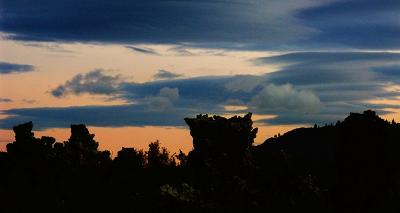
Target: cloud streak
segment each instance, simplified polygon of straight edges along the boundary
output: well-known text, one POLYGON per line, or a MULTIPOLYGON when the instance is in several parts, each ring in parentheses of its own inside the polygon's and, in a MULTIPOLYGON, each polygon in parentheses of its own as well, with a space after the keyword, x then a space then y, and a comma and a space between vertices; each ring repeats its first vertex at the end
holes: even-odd
POLYGON ((20 73, 31 72, 35 70, 35 67, 31 65, 23 64, 19 64, 4 62, 0 62, 0 74, 5 74, 20 73))
POLYGON ((13 100, 8 98, 0 98, 0 103, 6 103, 13 102, 13 100))
POLYGON ((159 70, 155 75, 154 73, 153 78, 157 80, 173 79, 176 78, 183 77, 183 74, 180 74, 165 70, 159 70))
POLYGON ((130 45, 128 46, 124 46, 127 48, 135 52, 142 53, 142 54, 157 55, 161 55, 158 52, 153 49, 144 47, 139 47, 130 45))

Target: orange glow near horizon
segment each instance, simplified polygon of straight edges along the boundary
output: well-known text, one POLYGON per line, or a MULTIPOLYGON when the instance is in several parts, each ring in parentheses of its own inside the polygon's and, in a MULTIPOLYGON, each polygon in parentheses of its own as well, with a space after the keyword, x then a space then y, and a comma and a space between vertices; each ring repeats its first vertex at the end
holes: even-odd
MULTIPOLYGON (((126 127, 116 128, 94 127, 87 127, 91 133, 95 135, 95 140, 99 142, 99 150, 110 150, 114 158, 116 156, 118 151, 123 147, 133 147, 139 149, 147 150, 149 143, 159 140, 162 146, 166 147, 172 154, 177 153, 181 150, 186 153, 192 149, 192 139, 188 128, 164 127, 156 127, 152 126, 140 127, 126 127)), ((259 129, 257 136, 255 140, 255 145, 261 144, 267 139, 279 133, 282 134, 300 126, 297 125, 278 125, 271 126, 254 124, 253 127, 258 127, 259 129)), ((70 135, 70 129, 66 128, 55 128, 42 131, 34 131, 35 137, 48 136, 55 137, 58 142, 66 141, 70 135)), ((6 144, 14 141, 14 134, 12 130, 0 130, 0 151, 5 151, 6 144)))
MULTIPOLYGON (((99 106, 128 104, 130 100, 112 99, 108 96, 87 94, 71 95, 60 98, 52 97, 50 91, 78 74, 86 73, 96 69, 103 69, 109 75, 121 75, 126 82, 144 83, 154 80, 153 76, 158 70, 163 69, 182 74, 184 78, 206 76, 239 75, 243 74, 260 75, 276 71, 283 65, 269 64, 255 66, 249 60, 256 58, 284 54, 284 51, 241 51, 212 49, 207 51, 203 49, 188 49, 194 55, 186 56, 180 56, 172 52, 173 45, 147 45, 161 54, 151 55, 134 52, 121 45, 71 43, 67 44, 57 43, 44 43, 44 49, 28 43, 6 40, 0 40, 0 60, 13 63, 34 65, 36 69, 32 72, 0 75, 0 98, 5 98, 13 100, 0 103, 0 119, 10 115, 1 114, 2 110, 21 108, 83 106, 94 105, 99 106), (209 51, 216 53, 224 54, 210 54, 209 51)), ((100 143, 100 150, 110 150, 114 157, 122 147, 133 147, 146 150, 149 143, 157 140, 172 153, 180 151, 189 152, 192 148, 192 139, 187 128, 145 126, 147 127, 124 127, 114 128, 89 126, 90 132, 96 135, 95 139, 100 143)), ((253 115, 254 126, 259 128, 255 144, 260 144, 268 138, 305 125, 269 125, 257 123, 257 120, 272 118, 277 115, 253 115)), ((35 136, 40 137, 45 135, 54 137, 60 142, 67 140, 71 131, 67 128, 54 128, 41 131, 35 131, 35 136)), ((0 130, 0 151, 4 151, 7 143, 14 141, 14 133, 10 130, 0 130)), ((384 119, 400 121, 400 109, 386 109, 392 113, 382 115, 384 119)), ((369 103, 398 105, 400 100, 379 99, 370 101, 369 103)), ((246 106, 227 105, 225 110, 245 110, 246 106)), ((388 84, 387 91, 400 91, 400 86, 388 84)))
MULTIPOLYGON (((166 147, 172 153, 178 153, 180 149, 187 154, 192 148, 192 138, 188 128, 150 126, 140 127, 121 127, 117 128, 88 126, 89 131, 93 134, 95 134, 95 140, 99 142, 99 150, 110 150, 114 158, 122 147, 133 147, 138 149, 147 150, 149 143, 159 140, 162 146, 166 147)), ((255 121, 252 127, 256 127, 259 129, 254 144, 257 145, 261 144, 267 139, 275 135, 282 134, 300 127, 308 127, 310 126, 305 124, 299 125, 269 125, 258 123, 255 121)), ((71 133, 69 128, 53 128, 41 131, 34 131, 35 137, 48 136, 54 137, 59 142, 67 141, 71 133)), ((0 151, 6 151, 6 144, 14 141, 14 134, 12 130, 0 130, 0 151)), ((400 111, 393 109, 386 109, 394 112, 392 113, 380 116, 389 121, 393 119, 400 121, 400 111)), ((263 116, 254 115, 253 119, 259 118, 257 119, 263 118, 263 116)), ((269 118, 273 116, 264 116, 269 118)))
MULTIPOLYGON (((53 97, 50 91, 78 74, 86 73, 96 69, 103 69, 109 75, 123 75, 124 81, 140 83, 154 80, 153 76, 158 70, 163 69, 182 74, 184 78, 203 76, 251 74, 258 75, 275 71, 279 65, 253 66, 249 60, 256 57, 277 55, 283 52, 265 51, 240 51, 196 48, 188 49, 193 55, 181 56, 171 51, 172 45, 145 45, 161 54, 143 54, 132 51, 122 45, 90 44, 80 43, 41 43, 37 46, 27 42, 20 42, 9 40, 0 40, 0 60, 12 63, 35 65, 34 72, 18 73, 0 76, 0 98, 9 98, 13 101, 0 103, 0 111, 19 108, 59 107, 95 105, 99 106, 128 104, 127 100, 111 99, 107 96, 87 94, 71 95, 60 98, 53 97)), ((187 128, 165 127, 129 127, 113 128, 89 127, 90 132, 96 135, 95 139, 99 141, 101 150, 109 149, 114 155, 123 147, 133 147, 146 150, 149 143, 158 140, 173 153, 181 150, 188 153, 192 148, 192 139, 187 128)), ((71 131, 67 128, 54 128, 41 131, 34 131, 37 138, 44 135, 54 137, 60 142, 67 140, 71 131)), ((14 134, 11 128, 7 130, 0 130, 0 150, 5 150, 6 144, 14 141, 14 134)), ((262 141, 268 135, 272 135, 277 133, 269 128, 267 132, 260 131, 257 140, 262 141)), ((5 118, 8 114, 0 114, 0 118, 5 118)))

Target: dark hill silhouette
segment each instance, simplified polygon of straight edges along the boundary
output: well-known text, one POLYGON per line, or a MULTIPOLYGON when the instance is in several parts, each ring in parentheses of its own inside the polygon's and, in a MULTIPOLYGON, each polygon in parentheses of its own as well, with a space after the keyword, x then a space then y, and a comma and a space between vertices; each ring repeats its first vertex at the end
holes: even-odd
POLYGON ((98 143, 84 125, 71 125, 71 137, 65 142, 58 142, 52 137, 35 138, 32 132, 32 122, 14 126, 15 141, 7 145, 7 152, 0 152, 0 212, 269 212, 400 212, 400 143, 400 124, 383 120, 372 111, 366 111, 362 114, 352 113, 341 122, 321 127, 299 128, 276 137, 268 139, 261 145, 254 146, 253 142, 258 129, 253 127, 250 113, 242 117, 236 116, 228 119, 218 116, 199 115, 195 118, 185 118, 193 137, 193 150, 187 155, 181 152, 173 155, 157 141, 149 144, 148 150, 137 150, 133 148, 123 148, 113 160, 110 156, 110 152, 98 150, 98 143))
POLYGON ((276 138, 270 138, 261 145, 254 148, 254 153, 257 157, 257 162, 267 170, 275 165, 285 162, 281 167, 286 171, 278 171, 287 173, 289 181, 306 181, 309 185, 309 190, 326 203, 327 207, 338 212, 368 212, 372 210, 387 212, 399 212, 399 205, 394 205, 393 200, 399 200, 400 168, 398 164, 400 160, 400 140, 400 124, 390 123, 380 118, 372 111, 368 110, 361 114, 351 113, 343 122, 339 122, 335 125, 327 125, 323 127, 305 128, 296 129, 276 138), (301 180, 294 180, 295 176, 301 180))

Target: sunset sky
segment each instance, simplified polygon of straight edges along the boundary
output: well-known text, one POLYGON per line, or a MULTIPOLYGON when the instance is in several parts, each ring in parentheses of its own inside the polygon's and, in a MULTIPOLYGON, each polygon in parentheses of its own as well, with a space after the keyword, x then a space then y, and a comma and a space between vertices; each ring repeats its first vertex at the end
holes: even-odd
POLYGON ((158 139, 173 152, 180 149, 187 151, 191 149, 191 138, 183 118, 207 113, 229 116, 253 112, 254 125, 260 129, 255 142, 261 143, 268 137, 302 126, 332 123, 344 118, 349 113, 372 109, 385 118, 400 121, 400 1, 396 0, 204 0, 134 0, 130 1, 88 0, 0 0, 0 150, 4 150, 6 144, 13 141, 12 126, 32 120, 36 136, 48 135, 63 141, 68 139, 70 123, 83 123, 88 125, 102 149, 111 149, 114 154, 122 147, 146 148, 147 144, 158 139))

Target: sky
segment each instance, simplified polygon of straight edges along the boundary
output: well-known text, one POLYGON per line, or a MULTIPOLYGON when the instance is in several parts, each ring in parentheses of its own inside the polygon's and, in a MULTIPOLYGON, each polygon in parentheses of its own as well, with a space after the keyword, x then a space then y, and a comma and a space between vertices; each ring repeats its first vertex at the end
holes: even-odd
POLYGON ((12 126, 29 121, 34 121, 35 136, 50 135, 61 141, 68 140, 70 124, 83 123, 95 134, 101 149, 108 149, 115 153, 122 147, 133 147, 145 149, 148 143, 157 140, 173 152, 180 150, 187 152, 192 148, 190 133, 183 119, 201 114, 232 116, 253 112, 254 125, 260 129, 255 143, 261 143, 270 136, 303 126, 330 124, 342 119, 351 112, 361 112, 367 109, 372 109, 385 118, 400 121, 400 2, 396 0, 207 0, 200 1, 186 0, 134 0, 130 1, 86 0, 39 0, 35 1, 19 0, 0 0, 0 150, 5 150, 5 145, 13 140, 12 126))

